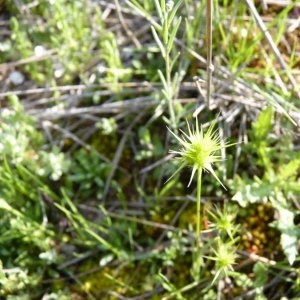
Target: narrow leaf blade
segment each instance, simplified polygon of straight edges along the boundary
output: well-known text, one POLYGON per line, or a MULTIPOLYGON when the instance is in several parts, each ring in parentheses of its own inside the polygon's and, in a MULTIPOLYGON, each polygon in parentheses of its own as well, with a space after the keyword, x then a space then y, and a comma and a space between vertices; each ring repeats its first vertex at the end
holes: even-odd
POLYGON ((152 25, 151 27, 152 33, 155 40, 160 49, 161 53, 164 58, 166 57, 166 53, 163 45, 159 37, 158 36, 156 31, 154 27, 152 25))
POLYGON ((171 51, 174 41, 174 39, 175 37, 181 22, 182 17, 179 17, 171 33, 167 47, 167 52, 169 53, 171 51))
POLYGON ((182 2, 182 0, 179 0, 174 7, 170 15, 169 16, 168 20, 168 24, 171 24, 179 7, 182 2))

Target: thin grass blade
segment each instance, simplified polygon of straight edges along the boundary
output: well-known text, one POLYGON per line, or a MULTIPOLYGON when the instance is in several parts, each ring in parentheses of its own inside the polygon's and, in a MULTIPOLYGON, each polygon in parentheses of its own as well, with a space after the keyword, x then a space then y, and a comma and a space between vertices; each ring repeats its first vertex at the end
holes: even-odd
POLYGON ((159 37, 158 36, 156 31, 154 27, 152 25, 151 27, 152 33, 156 42, 160 49, 161 53, 164 58, 166 57, 166 53, 163 45, 159 37))
POLYGON ((170 53, 171 50, 174 42, 174 39, 175 37, 181 22, 182 18, 180 17, 179 17, 172 31, 168 42, 167 49, 167 53, 170 53))
POLYGON ((169 90, 169 88, 165 78, 161 70, 158 70, 158 74, 163 85, 164 90, 167 91, 169 90))
POLYGON ((169 16, 168 20, 168 24, 171 24, 179 7, 182 2, 182 0, 179 0, 174 7, 170 15, 169 16))
POLYGON ((163 13, 161 7, 161 6, 158 0, 154 0, 155 5, 157 13, 158 13, 159 18, 162 24, 163 18, 163 13))

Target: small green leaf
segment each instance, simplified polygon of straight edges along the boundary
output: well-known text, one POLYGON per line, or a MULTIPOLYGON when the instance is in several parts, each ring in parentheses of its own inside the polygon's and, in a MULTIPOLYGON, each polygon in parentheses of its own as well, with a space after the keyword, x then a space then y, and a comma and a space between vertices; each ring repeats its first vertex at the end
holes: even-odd
POLYGON ((238 287, 240 287, 244 288, 249 287, 247 288, 253 287, 253 283, 251 279, 245 274, 237 273, 237 272, 234 274, 235 278, 235 282, 238 287))
POLYGON ((267 273, 267 269, 265 265, 261 262, 258 262, 254 265, 253 270, 255 277, 255 285, 256 287, 260 287, 264 286, 267 282, 268 278, 267 273))
POLYGON ((0 210, 4 210, 13 214, 16 216, 24 218, 22 217, 24 217, 22 213, 21 213, 17 210, 15 209, 7 203, 5 199, 1 198, 0 199, 0 210))
POLYGON ((257 120, 252 126, 254 128, 255 132, 255 137, 259 139, 264 139, 266 138, 269 131, 271 130, 273 117, 273 110, 272 106, 268 106, 265 110, 261 112, 257 120))
POLYGON ((154 147, 153 152, 154 156, 159 157, 163 156, 164 154, 164 145, 162 143, 160 138, 158 134, 154 134, 152 138, 153 142, 153 149, 154 147))
POLYGON ((165 91, 168 91, 169 87, 168 86, 165 78, 162 72, 160 71, 162 70, 158 70, 158 73, 161 81, 163 85, 163 89, 164 87, 165 91))
POLYGON ((291 266, 293 264, 298 254, 298 244, 299 230, 297 227, 293 226, 293 228, 289 228, 285 230, 284 231, 281 236, 281 245, 286 256, 291 266))
POLYGON ((163 45, 159 37, 158 36, 156 31, 154 27, 152 25, 151 27, 152 33, 156 42, 160 49, 161 53, 164 58, 166 57, 166 53, 163 45))
POLYGON ((174 39, 175 37, 181 22, 182 17, 179 17, 171 33, 168 43, 167 47, 167 51, 169 54, 171 50, 173 45, 174 39))
POLYGON ((164 90, 162 90, 162 93, 166 99, 169 99, 170 97, 170 95, 164 90))
POLYGON ((174 7, 171 14, 169 16, 168 20, 168 24, 171 24, 179 7, 182 2, 182 0, 179 0, 174 7))
POLYGON ((237 201, 242 207, 246 207, 249 203, 254 203, 259 201, 263 201, 265 204, 267 201, 269 196, 272 195, 274 189, 273 185, 266 181, 260 181, 260 182, 249 180, 251 179, 245 178, 242 179, 238 176, 237 176, 232 188, 235 192, 235 194, 232 199, 233 200, 237 201))
POLYGON ((174 58, 171 63, 170 69, 170 73, 171 73, 175 64, 175 63, 179 57, 181 53, 179 51, 174 58))
POLYGON ((279 180, 285 180, 294 175, 295 177, 297 173, 297 172, 300 168, 300 159, 297 159, 290 161, 287 165, 283 167, 283 168, 280 172, 279 178, 281 179, 279 180))
POLYGON ((178 79, 178 72, 176 72, 173 79, 172 86, 172 96, 173 98, 175 94, 177 89, 178 79))
POLYGON ((147 16, 148 16, 150 15, 148 11, 145 10, 142 6, 143 5, 141 5, 135 0, 131 0, 131 1, 134 5, 138 9, 142 12, 147 16))
POLYGON ((191 28, 188 18, 185 18, 186 31, 186 35, 187 45, 190 49, 190 44, 193 37, 193 30, 191 28))
POLYGON ((19 24, 17 18, 13 16, 13 17, 10 18, 10 24, 11 28, 14 33, 18 33, 19 31, 19 24))
POLYGON ((171 123, 171 122, 166 116, 162 116, 163 121, 167 124, 170 125, 171 123))
POLYGON ((297 292, 297 294, 300 290, 300 268, 298 268, 297 273, 297 278, 295 284, 295 292, 297 292))
POLYGON ((162 189, 158 194, 157 197, 160 198, 166 195, 167 192, 179 182, 175 179, 173 179, 171 180, 167 183, 165 185, 162 189))
POLYGON ((142 146, 145 146, 149 148, 150 147, 152 147, 151 138, 150 132, 149 129, 142 126, 143 127, 139 127, 138 131, 139 139, 140 137, 140 142, 142 146))
POLYGON ((159 18, 162 24, 163 18, 163 14, 160 4, 158 0, 154 0, 155 5, 157 13, 158 13, 159 18))
POLYGON ((293 264, 298 254, 298 241, 300 234, 300 229, 294 225, 294 213, 290 210, 281 206, 281 205, 277 203, 272 205, 278 210, 279 214, 279 220, 274 222, 273 221, 273 225, 281 231, 281 244, 283 251, 291 265, 293 264))
POLYGON ((167 291, 172 292, 175 296, 176 294, 176 299, 181 300, 186 300, 186 298, 184 298, 180 292, 169 280, 169 279, 160 272, 159 271, 159 276, 158 278, 161 284, 167 291))
POLYGON ((163 40, 166 45, 168 41, 168 26, 169 28, 168 23, 166 18, 166 14, 165 13, 165 18, 163 22, 163 40))
POLYGON ((165 0, 161 0, 161 4, 160 5, 162 12, 163 13, 165 13, 166 8, 165 5, 165 0))

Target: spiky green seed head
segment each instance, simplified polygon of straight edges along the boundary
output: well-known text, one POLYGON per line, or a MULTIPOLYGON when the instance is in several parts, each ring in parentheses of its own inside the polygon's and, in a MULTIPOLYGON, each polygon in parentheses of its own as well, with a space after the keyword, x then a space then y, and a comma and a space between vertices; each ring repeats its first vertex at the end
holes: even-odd
POLYGON ((231 145, 222 145, 220 141, 220 137, 216 131, 212 131, 216 123, 216 120, 212 122, 207 131, 204 134, 202 126, 199 129, 198 121, 196 117, 196 130, 190 128, 189 124, 187 121, 188 129, 188 134, 182 131, 182 137, 180 137, 173 132, 168 128, 168 129, 176 139, 181 143, 182 149, 178 151, 171 150, 168 152, 179 155, 178 159, 180 160, 181 164, 178 170, 172 175, 170 179, 181 171, 185 166, 192 168, 192 172, 190 181, 188 185, 189 186, 196 172, 202 172, 202 170, 209 171, 224 188, 226 189, 215 173, 212 167, 213 163, 217 162, 222 160, 221 156, 214 154, 223 148, 230 146, 231 145))
POLYGON ((216 261, 217 269, 229 270, 233 270, 232 266, 235 264, 235 256, 236 256, 235 252, 226 245, 222 244, 220 244, 218 249, 215 253, 217 258, 216 257, 216 261))
POLYGON ((214 222, 209 222, 210 224, 210 228, 214 228, 220 231, 221 234, 227 233, 232 240, 234 235, 235 234, 239 227, 240 226, 237 226, 235 222, 236 214, 234 213, 229 212, 229 211, 226 205, 225 205, 222 212, 216 205, 215 207, 216 213, 214 213, 210 210, 207 210, 207 213, 212 217, 213 221, 214 222))
POLYGON ((215 267, 216 271, 212 284, 221 277, 224 276, 228 276, 229 271, 234 271, 233 266, 234 265, 236 264, 235 259, 236 261, 236 251, 233 246, 237 241, 238 237, 233 240, 229 242, 225 243, 219 239, 218 241, 218 245, 217 249, 212 248, 213 254, 214 252, 214 257, 207 256, 203 256, 206 258, 215 261, 215 267))

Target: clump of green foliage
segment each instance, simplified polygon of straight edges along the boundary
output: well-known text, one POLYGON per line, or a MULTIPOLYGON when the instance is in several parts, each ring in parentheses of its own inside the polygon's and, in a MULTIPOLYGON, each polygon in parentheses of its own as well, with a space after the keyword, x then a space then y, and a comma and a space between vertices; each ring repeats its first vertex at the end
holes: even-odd
POLYGON ((246 155, 250 158, 251 165, 255 168, 262 168, 263 176, 260 178, 254 175, 252 178, 245 172, 236 178, 231 184, 231 188, 234 195, 232 199, 238 202, 242 207, 246 207, 248 203, 265 203, 269 200, 278 212, 278 219, 271 224, 281 232, 281 246, 291 265, 295 261, 298 251, 298 242, 300 234, 300 230, 294 223, 295 216, 299 213, 293 204, 293 199, 299 198, 300 192, 299 185, 300 181, 297 175, 297 171, 300 167, 300 152, 294 152, 290 133, 283 132, 281 136, 276 136, 270 132, 273 126, 273 110, 271 105, 260 114, 257 120, 252 126, 251 139, 251 143, 245 146, 246 155))
POLYGON ((36 271, 45 268, 50 264, 58 261, 57 251, 53 248, 55 244, 55 235, 54 228, 48 222, 45 206, 45 198, 54 196, 49 185, 49 180, 56 181, 60 179, 62 175, 68 171, 70 163, 63 153, 58 153, 56 147, 47 152, 41 149, 44 142, 43 136, 36 130, 34 119, 25 113, 17 97, 11 97, 11 108, 2 110, 0 130, 0 156, 1 160, 0 175, 1 240, 1 255, 3 267, 1 271, 3 279, 1 292, 3 296, 12 293, 25 292, 35 286, 42 278, 42 273, 36 271))
MULTIPOLYGON (((117 83, 128 75, 122 71, 123 67, 113 33, 106 31, 102 18, 102 14, 99 6, 89 1, 73 1, 60 0, 54 1, 44 2, 37 6, 30 9, 30 13, 36 17, 46 19, 47 25, 41 22, 33 20, 28 22, 24 19, 17 18, 12 16, 10 20, 12 35, 0 58, 3 62, 8 59, 12 60, 28 59, 34 56, 39 57, 45 57, 42 59, 33 59, 33 61, 25 65, 24 70, 29 74, 30 78, 42 85, 56 86, 60 83, 69 83, 79 76, 82 80, 87 81, 84 70, 88 64, 94 59, 94 64, 104 62, 103 66, 106 76, 101 81, 101 74, 95 74, 98 82, 102 82, 117 83)), ((13 12, 17 10, 14 4, 10 4, 7 8, 13 12)))

